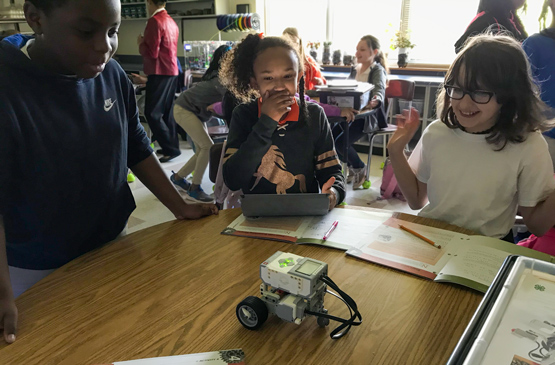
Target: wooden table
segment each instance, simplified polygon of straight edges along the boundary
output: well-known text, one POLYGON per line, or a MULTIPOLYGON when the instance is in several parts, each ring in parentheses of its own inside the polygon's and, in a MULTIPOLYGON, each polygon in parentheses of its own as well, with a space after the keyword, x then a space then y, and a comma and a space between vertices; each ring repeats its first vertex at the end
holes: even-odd
MULTIPOLYGON (((17 341, 11 345, 0 344, 0 364, 32 365, 37 364, 99 364, 132 359, 242 348, 249 364, 438 364, 446 362, 481 299, 479 293, 449 284, 441 284, 346 256, 342 251, 315 246, 305 246, 247 238, 220 235, 221 231, 240 214, 240 210, 225 210, 218 216, 190 222, 173 221, 139 231, 72 261, 16 299, 20 315, 17 341), (341 339, 332 341, 328 335, 337 322, 324 329, 319 328, 314 317, 308 318, 299 326, 271 316, 258 332, 242 328, 235 315, 235 306, 248 295, 257 295, 260 283, 259 264, 279 250, 328 262, 330 277, 357 302, 364 322, 341 339)), ((333 315, 348 317, 346 305, 327 294, 325 305, 333 315)), ((423 218, 399 214, 401 219, 469 233, 465 230, 423 218)))

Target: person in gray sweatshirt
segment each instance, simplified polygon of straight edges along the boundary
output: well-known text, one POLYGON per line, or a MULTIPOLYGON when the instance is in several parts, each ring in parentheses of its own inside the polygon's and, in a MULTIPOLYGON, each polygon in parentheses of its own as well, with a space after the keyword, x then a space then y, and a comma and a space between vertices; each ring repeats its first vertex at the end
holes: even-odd
POLYGON ((203 191, 200 185, 205 171, 209 162, 209 152, 213 142, 208 133, 206 123, 212 116, 213 103, 221 102, 226 90, 219 81, 218 74, 220 67, 220 62, 225 53, 231 49, 228 45, 222 45, 214 52, 212 60, 200 83, 182 93, 175 102, 173 114, 176 121, 186 132, 191 139, 195 146, 195 153, 177 173, 173 173, 170 179, 177 187, 187 192, 186 200, 203 203, 212 203, 213 199, 203 191), (195 172, 191 184, 186 179, 187 175, 195 172))

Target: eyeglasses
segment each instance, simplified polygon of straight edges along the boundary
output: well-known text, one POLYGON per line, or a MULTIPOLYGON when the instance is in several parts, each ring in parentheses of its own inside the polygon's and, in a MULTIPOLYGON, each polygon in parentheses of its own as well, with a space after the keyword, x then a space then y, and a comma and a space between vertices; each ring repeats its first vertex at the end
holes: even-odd
POLYGON ((447 94, 450 98, 455 100, 459 100, 463 99, 465 95, 469 95, 474 102, 478 104, 487 104, 495 94, 494 92, 485 91, 481 90, 472 91, 468 91, 461 88, 450 85, 444 85, 445 91, 446 89, 447 94))

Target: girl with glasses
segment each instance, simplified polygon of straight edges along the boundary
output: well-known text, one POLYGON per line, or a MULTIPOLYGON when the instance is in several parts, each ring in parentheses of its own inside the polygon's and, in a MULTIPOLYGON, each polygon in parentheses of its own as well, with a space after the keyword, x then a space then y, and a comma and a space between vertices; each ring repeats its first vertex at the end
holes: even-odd
POLYGON ((422 137, 408 162, 403 151, 419 127, 419 113, 404 111, 397 130, 387 146, 399 186, 412 209, 422 209, 420 215, 445 221, 491 237, 500 238, 513 242, 512 229, 518 208, 531 232, 542 235, 555 224, 555 185, 552 162, 540 131, 549 127, 542 113, 546 106, 541 100, 529 72, 530 68, 525 54, 517 41, 510 37, 484 35, 473 38, 459 54, 446 74, 444 87, 437 99, 439 120, 432 123, 423 133, 422 137))

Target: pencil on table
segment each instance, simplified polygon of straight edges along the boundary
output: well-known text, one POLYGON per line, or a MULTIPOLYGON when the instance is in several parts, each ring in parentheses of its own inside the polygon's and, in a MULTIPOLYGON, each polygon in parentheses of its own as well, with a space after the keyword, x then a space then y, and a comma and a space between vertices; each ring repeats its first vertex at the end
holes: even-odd
POLYGON ((435 242, 410 229, 402 225, 399 225, 399 227, 403 230, 404 230, 421 239, 431 245, 439 249, 441 249, 441 245, 436 244, 435 242))

